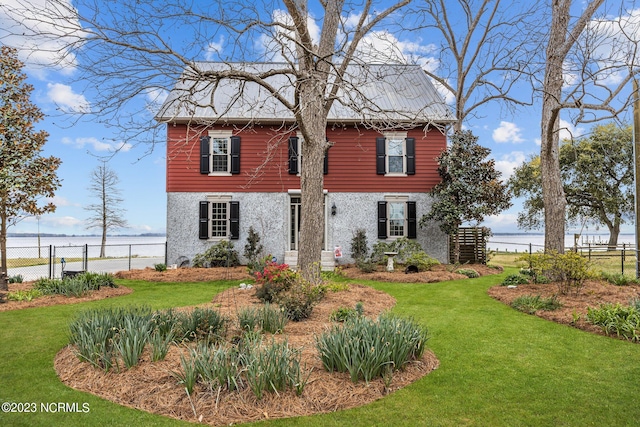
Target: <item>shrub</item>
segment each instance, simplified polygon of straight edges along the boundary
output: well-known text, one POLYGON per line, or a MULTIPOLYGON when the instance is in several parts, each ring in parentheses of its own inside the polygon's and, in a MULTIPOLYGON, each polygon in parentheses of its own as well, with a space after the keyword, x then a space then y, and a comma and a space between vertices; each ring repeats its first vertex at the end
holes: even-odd
POLYGON ((8 277, 8 283, 23 283, 24 278, 22 275, 18 274, 13 276, 8 277))
POLYGON ((42 296, 42 292, 36 289, 32 289, 28 290, 19 290, 12 292, 7 293, 7 299, 11 301, 31 301, 36 298, 42 296))
POLYGON ((501 286, 515 286, 529 283, 529 279, 526 277, 520 274, 510 274, 502 281, 501 286))
POLYGON ((424 251, 420 250, 421 251, 414 252, 407 257, 404 262, 405 265, 412 265, 417 267, 420 272, 426 271, 430 271, 433 267, 440 264, 440 262, 426 254, 424 251))
POLYGON ((475 270, 471 269, 458 269, 456 272, 456 273, 464 275, 468 277, 469 278, 476 278, 480 277, 479 273, 475 270))
POLYGON ((371 260, 372 259, 368 259, 366 260, 356 260, 356 266, 361 272, 366 273, 372 273, 376 271, 377 267, 377 263, 371 260))
POLYGON ((195 254, 192 265, 195 267, 233 267, 239 265, 239 258, 238 253, 234 248, 233 243, 229 241, 223 240, 207 249, 204 253, 195 254))
POLYGON ((615 273, 601 272, 601 278, 611 284, 618 286, 628 286, 634 284, 639 284, 638 280, 629 276, 619 273, 615 273))
POLYGON ((330 320, 334 322, 344 322, 349 319, 358 316, 358 314, 354 308, 346 307, 339 307, 333 311, 330 315, 330 320))
POLYGON ((287 291, 278 295, 277 302, 283 310, 286 315, 290 320, 299 321, 307 318, 311 315, 313 308, 324 296, 326 291, 326 287, 314 285, 301 279, 297 282, 287 291))
POLYGON ((166 264, 163 263, 153 264, 155 271, 159 272, 163 272, 167 270, 167 268, 166 264))
POLYGON ((602 304, 597 308, 588 307, 587 312, 587 320, 594 325, 600 326, 605 334, 618 336, 634 342, 640 342, 640 312, 636 305, 628 306, 623 306, 620 304, 612 304, 602 304))
POLYGON ((290 270, 288 264, 280 264, 275 262, 269 261, 261 272, 255 272, 256 282, 256 286, 255 295, 261 300, 265 302, 273 302, 279 294, 288 290, 296 281, 300 280, 300 275, 294 271, 290 270))
POLYGON ((524 295, 517 298, 510 305, 515 309, 530 314, 534 314, 537 310, 552 311, 557 309, 562 306, 556 296, 554 296, 547 298, 542 298, 541 295, 524 295))
POLYGON ((264 250, 263 245, 259 243, 261 239, 258 233, 254 229, 251 225, 248 232, 247 242, 244 247, 243 255, 247 258, 248 262, 248 266, 250 274, 252 274, 257 271, 263 271, 259 268, 261 267, 259 259, 264 250))
POLYGON ((589 260, 577 253, 578 252, 569 251, 563 254, 553 254, 553 270, 555 277, 558 281, 558 287, 561 294, 567 295, 572 289, 577 296, 582 289, 585 281, 593 276, 589 260))
POLYGON ((425 351, 428 338, 428 330, 410 319, 405 319, 389 315, 384 315, 379 317, 377 322, 365 317, 359 316, 349 319, 342 325, 338 325, 316 338, 316 347, 320 355, 324 368, 330 372, 349 372, 353 382, 363 379, 367 382, 374 378, 384 376, 390 369, 401 370, 408 361, 419 359, 425 351))
POLYGON ((368 246, 368 242, 366 234, 366 230, 359 228, 353 233, 351 244, 351 251, 352 257, 356 262, 358 261, 365 260, 368 256, 369 251, 368 246))
POLYGON ((383 254, 386 252, 396 252, 395 261, 400 264, 406 264, 406 260, 413 254, 419 252, 424 252, 419 243, 415 240, 404 237, 389 242, 380 241, 373 246, 373 251, 371 257, 372 261, 379 264, 383 264, 387 262, 387 257, 383 254))

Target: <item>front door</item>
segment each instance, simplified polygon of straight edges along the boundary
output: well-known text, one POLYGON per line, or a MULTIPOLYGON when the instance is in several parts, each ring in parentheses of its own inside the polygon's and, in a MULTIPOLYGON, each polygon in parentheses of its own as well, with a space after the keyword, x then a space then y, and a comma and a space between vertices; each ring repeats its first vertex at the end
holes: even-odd
MULTIPOLYGON (((289 251, 298 251, 299 249, 300 228, 301 220, 301 195, 292 195, 290 198, 290 204, 289 211, 290 215, 289 224, 289 251)), ((327 225, 326 220, 326 211, 324 217, 325 230, 323 232, 323 249, 326 249, 326 229, 327 225)), ((323 213, 325 210, 326 202, 323 206, 323 213)))

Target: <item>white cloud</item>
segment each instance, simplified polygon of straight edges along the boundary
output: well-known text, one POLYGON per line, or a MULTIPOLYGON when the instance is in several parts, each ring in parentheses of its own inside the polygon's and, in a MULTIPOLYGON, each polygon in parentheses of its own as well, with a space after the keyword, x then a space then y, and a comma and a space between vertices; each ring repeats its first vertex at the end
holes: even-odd
POLYGON ((55 206, 59 207, 66 206, 73 206, 77 207, 81 206, 80 204, 71 202, 67 198, 60 196, 54 196, 54 197, 47 199, 47 202, 52 202, 55 206))
POLYGON ((47 86, 48 89, 47 94, 50 100, 66 112, 75 113, 87 113, 90 109, 90 104, 82 94, 73 93, 73 90, 70 86, 58 83, 48 83, 47 86))
POLYGON ((521 143, 525 140, 521 136, 521 129, 514 123, 505 121, 501 121, 499 127, 495 129, 492 134, 493 140, 498 143, 521 143))
POLYGON ((515 168, 523 164, 526 160, 525 153, 518 151, 503 155, 500 159, 496 159, 495 164, 496 169, 502 174, 501 178, 504 182, 512 176, 514 172, 515 168))
POLYGON ((41 220, 41 224, 45 226, 58 227, 73 227, 83 225, 83 220, 70 216, 64 216, 60 217, 52 216, 43 216, 41 220))
POLYGON ((223 50, 224 45, 226 40, 223 34, 218 39, 218 41, 210 42, 206 50, 205 56, 208 61, 218 60, 223 50))
POLYGON ((107 142, 101 141, 94 137, 77 138, 73 139, 64 136, 61 141, 66 145, 70 145, 76 148, 81 149, 87 146, 91 147, 93 151, 102 152, 107 152, 112 153, 118 151, 126 152, 131 150, 132 146, 131 144, 123 142, 107 142))
MULTIPOLYGON (((274 26, 275 34, 262 34, 256 41, 256 48, 265 55, 265 61, 282 61, 286 59, 282 57, 282 52, 289 52, 288 58, 293 58, 296 47, 293 41, 294 37, 293 33, 284 29, 285 28, 274 26)), ((314 44, 319 43, 321 29, 310 14, 307 18, 307 25, 309 33, 314 44)), ((273 22, 280 23, 289 26, 293 25, 293 20, 287 12, 281 9, 275 9, 272 13, 272 18, 273 22)))
POLYGON ((560 140, 568 140, 574 138, 578 138, 585 134, 585 129, 581 127, 576 127, 571 123, 565 120, 560 119, 560 130, 559 134, 560 140))
POLYGON ((52 69, 68 74, 72 73, 75 69, 77 64, 75 55, 69 49, 70 44, 80 42, 84 36, 77 17, 76 11, 70 0, 62 0, 53 8, 49 0, 3 0, 0 4, 0 34, 3 44, 14 47, 18 49, 20 59, 25 62, 25 68, 40 78, 44 78, 47 72, 52 69))

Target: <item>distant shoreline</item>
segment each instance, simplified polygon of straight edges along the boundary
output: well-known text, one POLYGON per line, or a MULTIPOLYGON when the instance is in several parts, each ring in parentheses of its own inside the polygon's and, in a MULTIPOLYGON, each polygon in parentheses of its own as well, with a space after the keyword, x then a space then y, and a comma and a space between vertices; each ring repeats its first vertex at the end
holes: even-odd
MULTIPOLYGON (((69 237, 102 237, 98 234, 67 234, 45 233, 7 233, 7 237, 69 237)), ((166 237, 166 233, 143 233, 141 234, 108 234, 107 237, 166 237)))

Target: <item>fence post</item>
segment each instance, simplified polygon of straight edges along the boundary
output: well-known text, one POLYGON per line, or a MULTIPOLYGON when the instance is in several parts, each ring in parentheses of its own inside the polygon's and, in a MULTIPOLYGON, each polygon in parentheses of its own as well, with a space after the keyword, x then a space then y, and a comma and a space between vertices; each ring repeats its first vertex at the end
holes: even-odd
POLYGON ((624 242, 623 245, 621 255, 621 270, 623 276, 624 274, 624 269, 625 255, 626 245, 624 242))
POLYGON ((53 262, 52 258, 53 252, 53 246, 51 245, 49 245, 49 279, 52 279, 53 277, 53 262))
POLYGON ((129 248, 128 265, 128 270, 131 270, 131 264, 132 250, 132 246, 133 245, 129 244, 129 248))
POLYGON ((165 257, 164 255, 165 260, 164 262, 165 266, 168 265, 168 243, 166 240, 164 245, 165 247, 165 257))
POLYGON ((83 269, 84 271, 88 271, 88 244, 86 244, 84 245, 83 254, 83 269))

